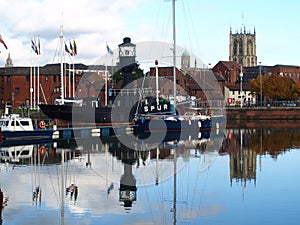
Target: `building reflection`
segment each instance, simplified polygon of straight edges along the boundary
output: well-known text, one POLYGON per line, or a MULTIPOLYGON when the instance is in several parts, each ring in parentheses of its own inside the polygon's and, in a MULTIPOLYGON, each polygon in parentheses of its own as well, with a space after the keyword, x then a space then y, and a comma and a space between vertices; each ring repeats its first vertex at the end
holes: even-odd
POLYGON ((245 187, 247 183, 253 182, 256 186, 256 179, 257 169, 261 170, 263 165, 263 155, 269 155, 276 160, 278 156, 291 148, 300 147, 300 141, 299 143, 300 133, 296 128, 283 128, 279 129, 270 127, 264 128, 242 128, 226 129, 226 138, 225 138, 220 149, 220 153, 225 154, 229 154, 230 176, 230 181, 231 185, 234 180, 240 183, 245 187))
POLYGON ((257 157, 256 152, 254 152, 248 149, 241 149, 241 151, 237 153, 231 153, 229 154, 230 168, 230 180, 231 186, 234 179, 235 180, 239 182, 241 182, 245 187, 247 182, 251 182, 253 180, 255 184, 256 182, 256 159, 257 157))
MULTIPOLYGON (((0 147, 2 161, 9 162, 15 164, 27 164, 34 165, 39 163, 57 165, 61 164, 62 152, 63 148, 65 152, 65 162, 72 161, 79 162, 81 159, 83 163, 83 169, 91 171, 96 167, 107 159, 111 159, 109 163, 115 163, 117 172, 113 174, 104 174, 103 169, 106 166, 100 167, 103 177, 97 178, 100 184, 94 183, 104 189, 107 194, 106 198, 110 193, 110 201, 115 200, 121 205, 121 209, 130 210, 138 200, 139 183, 142 170, 149 172, 150 171, 153 177, 147 177, 152 184, 160 185, 162 180, 169 178, 174 175, 163 177, 161 174, 155 173, 154 169, 162 169, 161 165, 155 168, 155 163, 160 163, 171 169, 173 162, 175 153, 179 163, 187 163, 194 158, 206 158, 205 153, 213 149, 218 157, 228 157, 229 163, 229 176, 230 184, 234 185, 235 182, 244 187, 250 184, 256 185, 257 179, 257 171, 262 169, 264 156, 267 155, 275 160, 282 154, 292 148, 300 147, 300 129, 293 128, 293 130, 265 128, 252 129, 244 128, 235 129, 227 129, 218 135, 213 133, 202 135, 187 136, 181 139, 169 140, 166 142, 155 145, 150 145, 156 143, 148 143, 136 142, 128 146, 121 143, 117 136, 109 137, 105 137, 89 138, 80 142, 72 139, 62 140, 56 143, 46 143, 24 146, 18 146, 0 147), (107 175, 113 181, 106 185, 103 178, 107 175), (149 167, 150 161, 152 167, 149 167)), ((78 168, 73 169, 69 167, 68 170, 73 172, 68 174, 71 181, 67 180, 66 187, 71 187, 70 190, 74 190, 72 202, 79 201, 82 197, 82 193, 84 182, 74 182, 71 175, 78 173, 78 168), (77 199, 76 189, 72 189, 72 184, 77 185, 80 191, 77 199)), ((200 172, 208 167, 198 167, 200 172)), ((43 185, 43 193, 46 193, 46 187, 43 185)), ((34 198, 39 202, 42 201, 38 198, 34 198)), ((72 192, 68 193, 71 198, 72 192)), ((39 187, 38 185, 32 188, 39 187)))
POLYGON ((251 137, 256 133, 249 129, 232 129, 227 131, 227 137, 224 141, 226 148, 227 146, 226 152, 229 153, 230 177, 230 181, 231 187, 234 180, 239 183, 244 187, 246 187, 247 183, 251 183, 253 181, 255 186, 256 184, 257 158, 257 153, 251 150, 251 137))

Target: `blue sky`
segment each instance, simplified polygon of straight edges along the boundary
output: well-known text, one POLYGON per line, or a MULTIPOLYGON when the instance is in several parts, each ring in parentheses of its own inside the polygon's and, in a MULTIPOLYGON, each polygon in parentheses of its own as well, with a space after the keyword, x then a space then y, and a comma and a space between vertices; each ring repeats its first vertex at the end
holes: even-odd
MULTIPOLYGON (((10 50, 7 50, 0 44, 0 66, 4 65, 9 52, 15 66, 30 65, 32 52, 29 41, 35 36, 41 39, 41 55, 38 60, 41 65, 54 62, 57 49, 60 24, 63 24, 65 42, 75 39, 78 47, 78 55, 72 60, 92 65, 100 57, 106 54, 106 42, 113 49, 117 50, 118 44, 122 43, 123 37, 129 36, 134 43, 155 41, 172 42, 171 23, 171 2, 164 0, 132 0, 128 1, 116 0, 29 0, 25 1, 17 0, 0 0, 0 33, 10 50)), ((286 64, 291 65, 299 65, 300 39, 298 24, 300 20, 299 8, 300 4, 295 0, 280 1, 276 0, 271 1, 211 0, 176 0, 176 18, 177 44, 195 54, 206 64, 215 64, 220 60, 228 60, 229 48, 229 32, 231 26, 233 32, 240 30, 243 25, 252 32, 256 29, 257 54, 258 60, 264 65, 286 64)))

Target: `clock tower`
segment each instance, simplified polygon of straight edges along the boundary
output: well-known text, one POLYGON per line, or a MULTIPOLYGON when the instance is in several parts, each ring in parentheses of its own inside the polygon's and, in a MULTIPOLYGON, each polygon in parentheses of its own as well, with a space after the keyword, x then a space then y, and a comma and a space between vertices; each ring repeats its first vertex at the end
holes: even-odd
POLYGON ((118 45, 119 49, 119 63, 120 69, 123 75, 124 83, 124 87, 132 82, 132 73, 136 67, 136 45, 131 43, 131 39, 129 37, 125 37, 123 40, 123 43, 118 45))

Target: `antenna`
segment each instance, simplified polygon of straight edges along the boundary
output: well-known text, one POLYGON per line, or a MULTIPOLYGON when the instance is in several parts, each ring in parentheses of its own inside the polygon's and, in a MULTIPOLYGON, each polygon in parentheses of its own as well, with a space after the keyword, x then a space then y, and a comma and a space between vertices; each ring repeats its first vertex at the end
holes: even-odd
POLYGON ((242 11, 242 27, 244 27, 244 11, 242 11))

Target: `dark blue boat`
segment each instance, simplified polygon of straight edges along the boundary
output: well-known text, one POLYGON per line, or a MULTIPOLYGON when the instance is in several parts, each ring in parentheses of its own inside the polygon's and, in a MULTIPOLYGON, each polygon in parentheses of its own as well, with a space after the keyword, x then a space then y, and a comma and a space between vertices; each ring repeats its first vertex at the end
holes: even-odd
POLYGON ((53 131, 52 129, 46 127, 46 124, 44 120, 40 121, 39 126, 38 128, 35 128, 33 124, 32 119, 28 117, 21 117, 17 114, 10 114, 12 115, 5 114, 0 120, 0 135, 1 141, 25 141, 29 142, 32 141, 48 139, 52 139, 53 131))
POLYGON ((170 115, 166 116, 154 116, 152 117, 148 116, 144 116, 139 117, 134 120, 135 124, 134 128, 134 132, 137 134, 145 133, 174 132, 192 132, 206 130, 210 130, 212 127, 212 121, 209 116, 199 115, 187 115, 177 116, 179 115, 173 116, 170 115))

